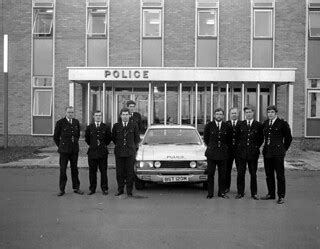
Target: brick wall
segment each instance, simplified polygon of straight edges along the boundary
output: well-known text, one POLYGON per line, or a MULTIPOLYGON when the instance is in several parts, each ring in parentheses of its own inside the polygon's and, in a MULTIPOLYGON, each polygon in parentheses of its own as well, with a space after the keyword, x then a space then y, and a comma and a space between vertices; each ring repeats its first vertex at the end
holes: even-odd
POLYGON ((172 0, 164 2, 164 7, 164 67, 194 67, 195 65, 195 1, 191 1, 189 0, 185 1, 181 0, 172 0))
POLYGON ((140 0, 110 0, 110 32, 109 30, 110 37, 110 49, 109 66, 130 67, 136 67, 140 66, 140 0))
POLYGON ((250 41, 251 23, 250 10, 251 6, 250 1, 246 0, 224 0, 219 3, 219 45, 219 67, 250 67, 250 41))
MULTIPOLYGON (((32 10, 31 5, 31 1, 5 1, 2 7, 4 15, 3 22, 4 29, 3 32, 9 35, 9 71, 8 75, 9 107, 9 122, 8 126, 9 134, 30 134, 31 130, 31 51, 31 14, 32 10)), ((3 34, 1 38, 3 41, 3 34)))
MULTIPOLYGON (((293 127, 292 128, 294 136, 299 137, 304 136, 305 108, 305 71, 304 73, 305 65, 305 29, 306 22, 305 9, 306 1, 296 0, 276 0, 275 15, 275 67, 286 67, 297 68, 296 75, 296 81, 294 85, 293 127)), ((282 87, 279 91, 278 100, 278 105, 280 108, 280 113, 285 113, 287 115, 285 108, 287 106, 282 96, 286 94, 286 88, 282 87)))

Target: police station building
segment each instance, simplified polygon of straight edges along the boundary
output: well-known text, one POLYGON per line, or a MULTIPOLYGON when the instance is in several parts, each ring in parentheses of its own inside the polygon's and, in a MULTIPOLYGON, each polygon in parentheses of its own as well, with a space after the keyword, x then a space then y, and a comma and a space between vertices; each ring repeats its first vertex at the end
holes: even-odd
MULTIPOLYGON (((8 115, 9 145, 51 144, 55 122, 64 115, 66 105, 74 106, 76 115, 83 128, 92 121, 92 115, 95 110, 102 110, 104 122, 112 125, 117 121, 120 109, 130 100, 136 101, 136 109, 142 116, 144 128, 156 123, 166 124, 169 117, 174 123, 194 125, 201 133, 205 124, 213 118, 215 108, 223 107, 227 119, 230 107, 238 107, 241 111, 248 103, 256 107, 255 118, 260 121, 266 120, 266 107, 272 103, 278 106, 280 116, 289 122, 297 145, 302 148, 320 148, 320 0, 67 0, 35 0, 23 1, 2 1, 0 54, 3 59, 4 34, 8 39, 8 115)), ((4 82, 1 76, 0 87, 1 98, 0 113, 0 147, 3 142, 4 82)), ((4 62, 1 58, 1 69, 4 62)))

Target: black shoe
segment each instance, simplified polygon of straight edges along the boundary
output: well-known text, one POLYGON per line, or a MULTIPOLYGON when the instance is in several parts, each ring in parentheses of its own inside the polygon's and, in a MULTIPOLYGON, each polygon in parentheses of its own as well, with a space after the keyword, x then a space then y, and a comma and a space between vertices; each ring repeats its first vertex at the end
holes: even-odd
POLYGON ((104 195, 108 195, 108 190, 103 190, 102 193, 104 195))
POLYGON ((231 189, 227 188, 224 193, 225 193, 225 194, 230 192, 230 190, 231 189))
POLYGON ((95 191, 91 191, 87 194, 90 195, 96 194, 95 193, 95 191))
POLYGON ((74 192, 75 193, 81 195, 83 195, 85 193, 79 189, 75 189, 74 192))
POLYGON ((218 196, 225 199, 229 199, 229 197, 225 194, 219 194, 218 196))
POLYGON ((212 199, 213 197, 214 196, 209 194, 205 197, 208 199, 212 199))
POLYGON ((123 194, 125 192, 122 191, 120 191, 116 193, 115 196, 119 196, 123 194))
POLYGON ((259 197, 256 195, 252 195, 252 199, 257 200, 259 200, 259 197))
POLYGON ((63 196, 65 193, 65 191, 61 191, 56 195, 59 197, 63 196))
POLYGON ((284 202, 284 198, 279 198, 277 202, 279 204, 283 204, 284 202))
POLYGON ((261 200, 274 200, 275 198, 275 196, 272 196, 268 194, 267 195, 261 198, 261 200))
POLYGON ((134 195, 131 193, 127 193, 128 198, 129 197, 132 197, 134 195))
POLYGON ((237 194, 235 197, 235 199, 240 199, 244 197, 244 195, 242 194, 237 194))

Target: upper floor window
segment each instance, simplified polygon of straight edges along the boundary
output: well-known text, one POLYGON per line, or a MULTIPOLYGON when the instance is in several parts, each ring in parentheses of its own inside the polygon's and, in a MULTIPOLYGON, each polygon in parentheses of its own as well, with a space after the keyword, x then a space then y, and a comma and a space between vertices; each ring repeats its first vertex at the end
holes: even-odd
POLYGON ((49 9, 44 8, 34 9, 34 16, 33 31, 33 35, 38 36, 40 36, 51 37, 53 33, 53 9, 49 8, 49 9))
POLYGON ((198 36, 207 36, 216 37, 217 35, 217 11, 215 10, 198 10, 198 36))
POLYGON ((320 37, 320 11, 309 11, 309 36, 312 37, 320 37))
POLYGON ((88 17, 87 34, 88 36, 92 36, 96 35, 101 36, 106 36, 107 32, 107 20, 108 22, 107 15, 107 10, 106 8, 102 9, 90 8, 88 11, 88 17))
POLYGON ((265 10, 255 9, 254 12, 254 38, 272 38, 272 10, 265 10))
POLYGON ((144 9, 143 12, 143 37, 161 37, 161 13, 162 13, 161 9, 144 9))

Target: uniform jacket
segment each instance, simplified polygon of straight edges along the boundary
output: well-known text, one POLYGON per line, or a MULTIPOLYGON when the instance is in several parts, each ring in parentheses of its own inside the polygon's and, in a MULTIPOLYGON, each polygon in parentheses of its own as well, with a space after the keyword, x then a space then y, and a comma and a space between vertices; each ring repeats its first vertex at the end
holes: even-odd
POLYGON ((132 116, 130 117, 130 121, 135 122, 138 126, 139 132, 142 132, 143 130, 142 123, 142 119, 141 114, 137 112, 133 112, 132 116))
POLYGON ((237 130, 237 147, 236 154, 239 158, 253 160, 257 160, 259 156, 260 152, 260 148, 264 140, 263 133, 263 127, 261 123, 255 120, 253 120, 249 130, 247 124, 247 120, 243 120, 245 121, 240 121, 237 130))
POLYGON ((263 124, 264 143, 263 154, 266 157, 284 157, 292 141, 291 129, 290 128, 288 123, 282 119, 277 118, 271 127, 269 125, 269 120, 266 120, 263 124))
POLYGON ((139 133, 138 126, 136 123, 132 122, 128 122, 127 127, 123 127, 123 123, 119 122, 115 124, 114 125, 112 129, 112 141, 113 141, 115 145, 114 152, 115 156, 121 157, 125 157, 134 156, 138 147, 138 145, 140 141, 140 137, 139 133))
POLYGON ((58 146, 58 152, 61 153, 78 153, 79 151, 79 143, 78 143, 80 135, 80 125, 78 120, 73 118, 72 120, 72 124, 69 123, 66 117, 57 121, 54 132, 54 136, 53 136, 55 144, 58 146))
POLYGON ((228 149, 232 142, 232 130, 230 126, 225 122, 222 122, 220 131, 214 121, 207 123, 204 129, 204 141, 207 146, 206 153, 205 151, 205 156, 213 160, 226 160, 228 157, 228 149))
POLYGON ((232 133, 232 138, 231 145, 229 147, 229 154, 233 153, 234 154, 236 153, 237 143, 238 143, 237 140, 237 129, 240 125, 241 121, 239 120, 237 120, 237 122, 234 128, 232 125, 232 124, 231 120, 229 120, 225 122, 230 126, 232 133))
POLYGON ((112 140, 110 127, 104 123, 101 122, 99 127, 97 128, 95 123, 93 121, 93 123, 86 127, 85 135, 85 139, 86 143, 90 146, 87 153, 89 158, 95 159, 100 158, 106 158, 108 154, 108 150, 107 146, 111 141, 112 140))

